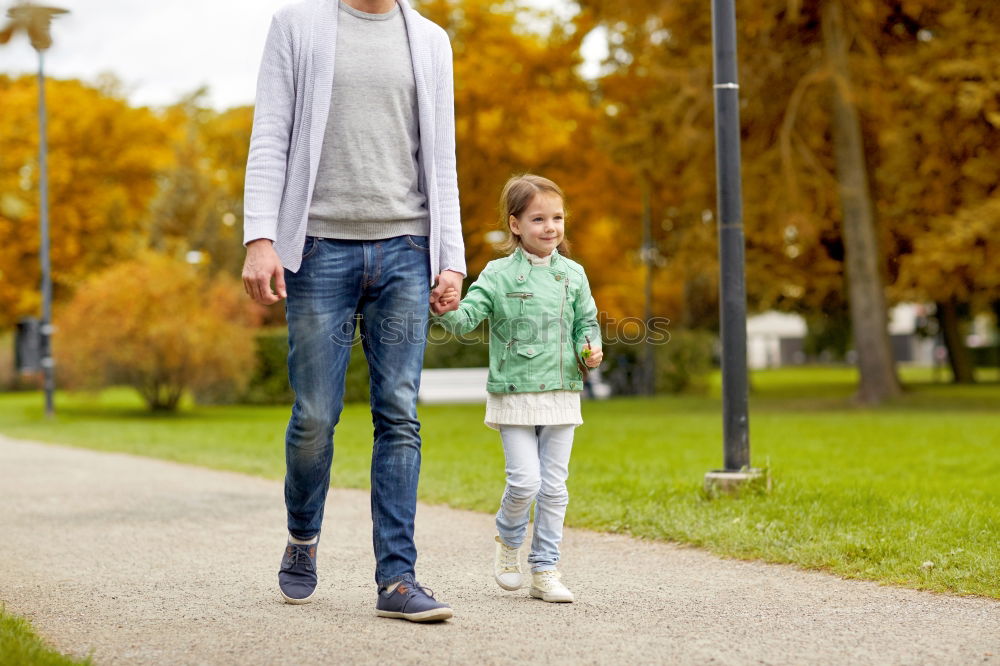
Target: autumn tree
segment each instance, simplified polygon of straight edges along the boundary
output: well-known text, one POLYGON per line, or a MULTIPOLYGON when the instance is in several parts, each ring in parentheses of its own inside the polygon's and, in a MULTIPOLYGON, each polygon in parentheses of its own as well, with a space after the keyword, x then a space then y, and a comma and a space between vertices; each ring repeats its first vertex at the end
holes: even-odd
POLYGON ((963 314, 998 312, 1000 297, 1000 61, 1000 35, 983 27, 1000 22, 1000 5, 984 0, 961 0, 957 2, 908 2, 889 9, 880 49, 883 67, 876 108, 884 111, 879 130, 881 213, 892 219, 892 268, 895 280, 890 292, 899 299, 934 301, 956 382, 973 381, 972 363, 965 348, 962 321, 963 314))
POLYGON ((137 257, 91 276, 82 284, 70 302, 55 312, 56 331, 53 343, 61 385, 77 388, 97 388, 114 385, 127 385, 137 389, 151 410, 174 410, 186 390, 208 395, 237 394, 249 378, 254 368, 253 312, 237 279, 222 275, 212 278, 184 261, 143 250, 137 257))
MULTIPOLYGON (((55 301, 63 299, 92 273, 133 254, 145 244, 143 226, 147 207, 156 190, 156 175, 169 160, 165 129, 158 116, 147 108, 131 108, 111 79, 95 87, 76 81, 48 80, 49 118, 48 122, 51 253, 55 301)), ((34 77, 13 78, 0 74, 0 109, 4 110, 0 132, 0 325, 9 326, 20 317, 36 314, 40 306, 39 237, 37 83, 34 77)))
POLYGON ((853 92, 854 78, 848 58, 852 36, 846 24, 841 0, 822 0, 821 25, 826 72, 831 81, 831 122, 833 150, 841 207, 841 225, 845 248, 846 274, 852 325, 860 375, 858 399, 865 403, 876 404, 899 394, 901 389, 896 373, 888 336, 888 319, 883 281, 882 258, 876 233, 876 225, 860 119, 853 92))
POLYGON ((638 249, 628 229, 621 228, 622 210, 635 210, 633 203, 624 193, 633 186, 631 174, 613 163, 595 139, 595 128, 602 120, 602 112, 593 102, 593 92, 576 70, 582 64, 579 48, 587 27, 532 8, 526 3, 498 3, 485 0, 421 0, 419 10, 449 31, 454 51, 457 161, 464 233, 470 274, 474 277, 497 253, 485 234, 499 229, 497 204, 503 184, 512 174, 529 171, 554 179, 565 190, 568 210, 567 233, 575 255, 587 266, 598 307, 619 318, 633 312, 640 301, 630 283, 641 274, 627 254, 638 249))
POLYGON ((242 245, 243 181, 252 122, 252 107, 237 107, 221 112, 204 107, 203 98, 206 91, 202 89, 188 95, 164 111, 164 120, 170 132, 170 142, 173 160, 158 180, 158 192, 150 207, 149 226, 149 243, 154 249, 182 257, 191 252, 210 270, 238 276, 245 255, 242 245))
MULTIPOLYGON (((940 270, 921 270, 920 249, 935 246, 928 233, 950 231, 949 247, 974 260, 990 253, 997 235, 987 204, 997 184, 996 108, 997 36, 980 28, 995 22, 1000 6, 981 0, 951 3, 936 0, 842 3, 832 0, 774 1, 738 4, 743 134, 748 296, 754 309, 775 308, 838 318, 848 304, 869 303, 853 313, 854 330, 871 330, 872 347, 886 351, 879 279, 888 282, 888 297, 941 301, 973 291, 979 303, 992 303, 996 280, 990 267, 965 263, 966 286, 943 278, 940 270), (853 254, 865 268, 844 271, 850 256, 847 228, 868 226, 853 254), (979 219, 975 234, 950 221, 979 219), (869 288, 865 297, 845 287, 854 280, 869 288)), ((714 261, 702 243, 675 240, 698 227, 698 219, 714 205, 711 144, 710 14, 702 2, 658 3, 642 0, 626 4, 592 0, 584 2, 606 29, 610 47, 605 76, 599 81, 605 102, 638 136, 622 143, 641 144, 642 135, 662 150, 653 153, 654 171, 668 174, 683 197, 657 185, 653 203, 669 230, 657 239, 669 259, 714 274, 714 261), (685 137, 684 146, 672 140, 677 134, 685 137)), ((859 391, 860 398, 874 400, 894 392, 894 372, 880 360, 859 391)))

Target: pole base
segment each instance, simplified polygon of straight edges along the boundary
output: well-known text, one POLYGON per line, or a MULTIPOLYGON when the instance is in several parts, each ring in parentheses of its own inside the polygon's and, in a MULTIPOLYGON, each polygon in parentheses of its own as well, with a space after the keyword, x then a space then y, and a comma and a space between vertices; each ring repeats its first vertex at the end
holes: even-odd
POLYGON ((714 470, 707 473, 704 478, 704 491, 710 498, 722 495, 738 495, 745 491, 758 492, 769 492, 771 488, 771 478, 767 470, 756 468, 747 468, 740 470, 714 470))

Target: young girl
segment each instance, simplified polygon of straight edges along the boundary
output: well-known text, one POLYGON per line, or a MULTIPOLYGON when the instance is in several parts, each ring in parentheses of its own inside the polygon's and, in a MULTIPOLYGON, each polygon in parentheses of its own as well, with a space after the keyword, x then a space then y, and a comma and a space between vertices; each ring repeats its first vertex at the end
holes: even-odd
MULTIPOLYGON (((434 319, 455 334, 471 331, 485 318, 490 322, 490 361, 485 425, 500 431, 506 462, 506 487, 496 519, 497 532, 494 579, 505 590, 517 590, 524 584, 518 551, 525 540, 531 502, 536 501, 534 531, 528 560, 531 570, 530 595, 550 602, 573 602, 573 593, 561 582, 557 567, 568 495, 566 485, 574 428, 582 423, 580 405, 584 366, 595 368, 603 359, 596 308, 583 267, 565 256, 563 192, 549 179, 529 174, 511 178, 504 187, 500 202, 501 218, 509 232, 505 249, 511 254, 488 263, 457 309, 434 319)), ((459 297, 452 288, 444 293, 441 305, 447 305, 459 297)))

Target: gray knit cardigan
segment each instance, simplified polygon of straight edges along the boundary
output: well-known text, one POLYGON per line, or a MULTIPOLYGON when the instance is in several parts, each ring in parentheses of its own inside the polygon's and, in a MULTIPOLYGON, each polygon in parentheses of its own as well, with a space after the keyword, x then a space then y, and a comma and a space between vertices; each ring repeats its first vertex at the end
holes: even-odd
MULTIPOLYGON (((303 0, 281 8, 272 18, 259 73, 254 118, 246 172, 244 204, 244 244, 259 238, 271 239, 284 268, 298 272, 306 231, 308 210, 314 187, 331 102, 339 0, 303 0)), ((442 28, 415 12, 405 0, 398 0, 407 30, 416 87, 420 138, 419 162, 421 187, 428 200, 431 280, 443 269, 466 273, 456 171, 452 53, 449 37, 442 28)))

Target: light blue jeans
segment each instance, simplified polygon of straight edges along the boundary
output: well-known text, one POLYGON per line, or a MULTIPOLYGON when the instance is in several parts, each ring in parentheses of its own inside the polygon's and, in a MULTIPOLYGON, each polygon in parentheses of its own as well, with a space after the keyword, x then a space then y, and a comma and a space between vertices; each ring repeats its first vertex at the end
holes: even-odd
POLYGON ((566 483, 575 425, 520 426, 516 425, 499 425, 506 461, 506 486, 496 518, 497 530, 503 542, 509 547, 520 548, 525 538, 531 504, 535 501, 534 531, 528 562, 533 573, 557 569, 568 497, 566 483))

